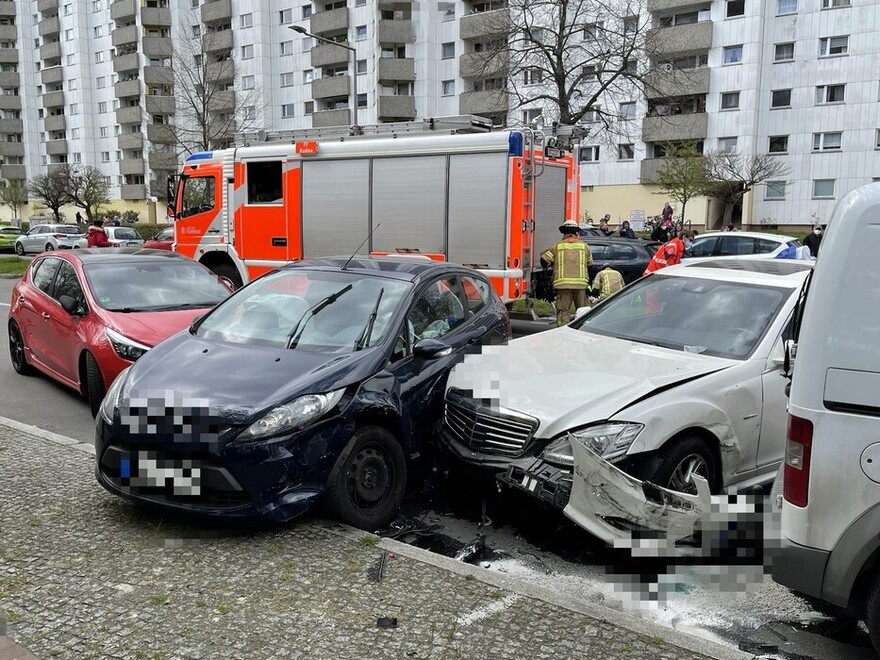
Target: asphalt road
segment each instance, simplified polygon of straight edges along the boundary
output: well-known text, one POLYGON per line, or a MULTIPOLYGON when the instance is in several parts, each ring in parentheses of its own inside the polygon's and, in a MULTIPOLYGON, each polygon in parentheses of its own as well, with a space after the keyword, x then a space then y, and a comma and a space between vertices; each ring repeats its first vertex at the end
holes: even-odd
MULTIPOLYGON (((453 556, 467 544, 483 536, 471 561, 497 571, 516 575, 554 588, 572 597, 633 611, 673 627, 772 658, 852 658, 858 660, 875 657, 868 647, 867 636, 842 620, 822 618, 809 605, 769 579, 759 567, 702 566, 661 566, 660 574, 645 582, 643 565, 612 555, 558 513, 535 510, 527 500, 499 493, 490 485, 473 482, 463 475, 440 471, 433 473, 427 465, 425 486, 409 494, 398 526, 385 534, 439 553, 453 556), (655 600, 647 595, 650 580, 666 581, 667 595, 655 600), (734 586, 745 581, 751 583, 747 590, 734 586)), ((9 359, 6 322, 2 324, 3 353, 0 357, 0 415, 85 442, 92 442, 94 425, 87 404, 76 393, 42 376, 22 377, 14 372, 9 359)), ((7 316, 14 279, 0 279, 0 315, 7 316)), ((515 333, 522 334, 548 328, 549 323, 516 322, 515 333)))

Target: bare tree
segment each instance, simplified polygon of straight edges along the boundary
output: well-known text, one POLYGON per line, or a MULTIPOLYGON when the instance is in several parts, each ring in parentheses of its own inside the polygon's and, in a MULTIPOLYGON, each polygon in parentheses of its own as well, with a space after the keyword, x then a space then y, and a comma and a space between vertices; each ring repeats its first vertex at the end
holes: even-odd
POLYGON ((101 170, 93 166, 66 165, 58 169, 58 173, 64 182, 70 202, 86 212, 87 220, 90 225, 102 205, 110 203, 109 194, 110 185, 101 170))
POLYGON ((18 179, 12 179, 4 186, 0 187, 0 204, 7 206, 11 209, 13 218, 20 218, 20 214, 21 208, 28 202, 26 183, 18 179))
POLYGON ((773 180, 784 180, 790 172, 789 167, 778 158, 768 154, 743 154, 732 150, 732 152, 713 152, 705 155, 706 171, 709 183, 708 194, 718 199, 724 204, 723 224, 730 223, 734 208, 743 199, 744 195, 760 184, 773 180))
POLYGON ((650 32, 646 13, 639 0, 509 0, 507 10, 487 14, 485 32, 494 35, 474 44, 475 51, 484 54, 475 58, 481 68, 474 77, 478 89, 488 80, 498 80, 499 70, 506 68, 505 90, 519 108, 541 102, 541 112, 546 123, 554 121, 571 126, 587 118, 602 121, 607 129, 615 127, 620 119, 618 109, 601 105, 606 96, 633 96, 636 89, 643 89, 643 73, 637 64, 646 60, 650 32))
POLYGON ((687 222, 685 213, 687 202, 694 197, 705 195, 712 186, 707 173, 707 161, 699 152, 696 140, 678 143, 668 143, 664 145, 666 153, 662 170, 658 172, 657 181, 649 182, 658 185, 660 189, 658 193, 670 197, 681 204, 681 213, 682 223, 687 222))
POLYGON ((47 174, 42 174, 31 179, 28 185, 29 192, 53 212, 55 222, 62 222, 60 208, 70 201, 66 176, 60 169, 53 169, 47 174))

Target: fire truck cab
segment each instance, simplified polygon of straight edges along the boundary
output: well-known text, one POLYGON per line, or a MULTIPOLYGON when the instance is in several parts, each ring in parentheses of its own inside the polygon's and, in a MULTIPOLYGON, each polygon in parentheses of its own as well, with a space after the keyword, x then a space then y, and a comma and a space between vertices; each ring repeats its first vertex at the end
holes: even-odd
POLYGON ((268 141, 268 136, 244 136, 244 146, 189 155, 181 173, 169 181, 169 212, 175 228, 174 250, 192 257, 239 286, 291 260, 359 253, 396 253, 425 255, 481 269, 492 281, 499 295, 508 302, 529 294, 531 272, 538 253, 559 239, 558 228, 567 218, 577 221, 579 189, 576 144, 530 129, 491 131, 488 121, 467 117, 376 126, 373 133, 352 136, 350 127, 286 132, 268 141))

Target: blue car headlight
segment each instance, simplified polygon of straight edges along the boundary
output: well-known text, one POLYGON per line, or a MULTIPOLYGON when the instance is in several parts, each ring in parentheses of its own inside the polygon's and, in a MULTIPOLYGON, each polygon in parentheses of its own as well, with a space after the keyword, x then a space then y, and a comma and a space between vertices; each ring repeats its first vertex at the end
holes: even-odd
POLYGON ((114 415, 119 405, 121 394, 130 371, 130 367, 127 367, 121 371, 115 379, 106 393, 101 405, 100 414, 107 423, 112 423, 114 415))
POLYGON ((335 407, 345 393, 345 387, 328 393, 305 395, 270 410, 236 437, 236 441, 246 442, 266 438, 293 431, 320 417, 335 407))

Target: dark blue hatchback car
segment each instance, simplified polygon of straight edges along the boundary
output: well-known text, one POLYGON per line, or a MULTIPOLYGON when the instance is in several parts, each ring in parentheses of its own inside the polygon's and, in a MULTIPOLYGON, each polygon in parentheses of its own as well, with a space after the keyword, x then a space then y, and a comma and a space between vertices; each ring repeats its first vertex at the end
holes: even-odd
POLYGON ((182 332, 150 350, 114 382, 103 402, 96 426, 96 473, 99 483, 114 494, 163 506, 219 517, 264 517, 282 521, 302 514, 323 498, 331 513, 350 524, 367 529, 378 529, 394 518, 403 497, 409 460, 418 457, 442 425, 444 389, 450 368, 466 354, 488 343, 504 343, 511 337, 507 311, 487 280, 475 271, 445 263, 390 257, 381 258, 355 257, 295 263, 268 274, 246 286, 182 332))

